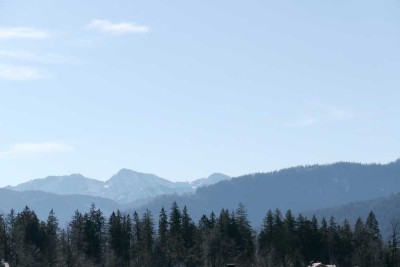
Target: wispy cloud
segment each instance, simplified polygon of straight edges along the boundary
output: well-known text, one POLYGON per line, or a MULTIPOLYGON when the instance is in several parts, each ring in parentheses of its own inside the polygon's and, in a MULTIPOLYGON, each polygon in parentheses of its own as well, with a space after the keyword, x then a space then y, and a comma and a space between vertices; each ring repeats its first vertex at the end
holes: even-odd
POLYGON ((299 115, 294 119, 290 121, 283 124, 284 127, 309 127, 325 123, 339 121, 348 120, 352 119, 357 118, 357 114, 350 108, 335 106, 328 105, 319 103, 311 103, 310 105, 314 111, 308 113, 299 115))
POLYGON ((352 109, 340 107, 328 106, 320 106, 323 110, 324 108, 327 115, 328 115, 330 119, 335 120, 345 120, 352 119, 357 117, 357 115, 352 109))
POLYGON ((318 123, 319 122, 317 118, 310 116, 302 115, 295 119, 295 120, 284 123, 283 126, 288 127, 307 127, 312 126, 318 123))
POLYGON ((25 27, 0 27, 0 39, 44 39, 48 37, 49 37, 49 33, 45 31, 33 28, 25 27))
POLYGON ((5 58, 16 59, 14 60, 28 61, 42 63, 69 63, 77 61, 77 60, 69 58, 66 57, 58 54, 46 53, 39 53, 23 51, 9 50, 0 50, 0 57, 5 58))
POLYGON ((48 78, 50 76, 44 70, 29 66, 13 65, 0 65, 0 80, 22 81, 36 80, 40 80, 48 78))
POLYGON ((18 143, 13 145, 8 149, 0 152, 0 159, 13 159, 17 158, 34 156, 58 153, 63 153, 72 151, 73 149, 72 147, 66 144, 59 142, 44 142, 40 143, 18 143))
POLYGON ((91 30, 95 30, 101 32, 114 35, 119 35, 137 33, 144 33, 149 32, 150 28, 150 27, 127 22, 113 23, 107 20, 104 20, 94 19, 87 25, 87 29, 91 30))

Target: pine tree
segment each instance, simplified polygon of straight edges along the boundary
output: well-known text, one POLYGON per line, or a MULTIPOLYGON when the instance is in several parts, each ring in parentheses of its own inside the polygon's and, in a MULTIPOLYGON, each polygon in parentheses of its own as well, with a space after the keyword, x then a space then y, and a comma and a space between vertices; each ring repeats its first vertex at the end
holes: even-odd
POLYGON ((320 251, 320 255, 319 259, 323 262, 329 262, 329 233, 328 226, 327 222, 325 218, 322 218, 321 223, 320 232, 319 230, 320 242, 320 246, 321 244, 320 251))
POLYGON ((58 247, 59 253, 58 252, 59 257, 58 262, 59 262, 61 267, 62 266, 70 267, 83 265, 83 262, 79 264, 79 260, 83 258, 76 256, 76 251, 74 251, 71 240, 70 231, 69 227, 66 229, 61 229, 59 236, 59 249, 58 247))
POLYGON ((298 241, 297 230, 296 221, 290 209, 286 212, 285 216, 284 225, 284 234, 282 237, 284 243, 283 246, 283 250, 284 250, 287 257, 288 264, 297 262, 298 260, 298 256, 297 245, 298 241))
POLYGON ((208 217, 206 216, 208 215, 203 214, 200 219, 198 225, 199 230, 203 231, 203 230, 211 228, 210 225, 210 221, 208 217))
POLYGON ((272 237, 273 242, 272 243, 275 250, 275 252, 273 256, 274 260, 274 264, 277 265, 288 266, 290 260, 289 257, 288 252, 286 248, 286 233, 283 220, 281 211, 278 209, 276 209, 274 215, 274 230, 273 239, 272 237))
POLYGON ((108 226, 109 224, 108 230, 109 246, 112 252, 113 258, 112 256, 115 266, 128 265, 130 259, 129 255, 131 234, 131 224, 129 216, 123 215, 121 213, 118 209, 116 214, 114 211, 110 216, 108 226))
POLYGON ((7 252, 5 256, 6 261, 15 266, 17 265, 16 242, 17 238, 16 231, 16 217, 15 210, 11 209, 5 220, 6 226, 6 237, 7 241, 6 244, 7 252))
POLYGON ((0 214, 0 259, 6 259, 8 253, 7 250, 7 245, 8 243, 7 238, 6 223, 4 219, 2 214, 0 214))
POLYGON ((328 234, 328 255, 329 261, 327 261, 331 264, 335 264, 337 260, 337 250, 339 246, 339 227, 335 220, 333 216, 332 216, 329 221, 328 234))
POLYGON ((167 259, 167 254, 166 256, 168 245, 168 217, 164 207, 162 207, 159 214, 158 227, 157 236, 155 244, 154 255, 154 265, 157 266, 168 266, 170 265, 167 259))
POLYGON ((106 238, 105 231, 105 219, 100 209, 96 209, 95 204, 92 204, 89 213, 85 213, 83 217, 84 225, 84 237, 85 245, 84 249, 85 253, 90 260, 95 264, 99 264, 103 260, 104 246, 105 242, 104 241, 105 236, 106 238))
POLYGON ((42 261, 43 243, 43 239, 40 222, 35 213, 26 206, 22 212, 17 214, 15 221, 15 253, 16 265, 29 266, 36 266, 40 265, 42 261))
POLYGON ((182 234, 184 250, 183 251, 183 255, 184 261, 186 266, 196 266, 200 264, 202 258, 201 237, 198 233, 198 229, 188 213, 187 207, 185 206, 182 212, 182 234))
POLYGON ((387 254, 387 260, 386 258, 387 266, 393 267, 391 266, 397 267, 398 265, 399 260, 398 245, 398 239, 400 227, 400 219, 392 219, 390 223, 391 225, 391 236, 389 242, 389 250, 387 254))
POLYGON ((364 266, 368 266, 368 260, 367 262, 368 253, 368 249, 367 245, 368 241, 368 233, 365 225, 361 218, 358 218, 355 225, 354 232, 354 254, 353 258, 354 262, 354 265, 364 266))
POLYGON ((255 259, 254 258, 255 248, 254 241, 254 237, 253 230, 248 219, 247 211, 243 203, 239 203, 238 207, 236 210, 235 215, 237 227, 236 244, 237 249, 236 262, 240 265, 244 266, 253 264, 255 259))
POLYGON ((379 266, 382 262, 382 256, 381 252, 382 248, 382 237, 380 233, 378 221, 377 220, 374 213, 371 210, 366 221, 366 227, 369 234, 368 236, 369 238, 369 257, 368 261, 370 262, 371 266, 379 266))
POLYGON ((217 226, 214 212, 212 212, 209 219, 205 214, 201 217, 199 224, 199 229, 198 233, 201 237, 201 252, 203 256, 202 262, 204 266, 210 266, 214 267, 217 266, 218 254, 219 243, 217 238, 220 236, 220 233, 216 226, 217 226))
POLYGON ((321 254, 320 252, 321 244, 321 240, 318 221, 315 215, 313 215, 311 221, 310 238, 309 236, 310 241, 308 248, 310 251, 310 256, 305 263, 309 263, 311 258, 311 260, 318 260, 321 254))
POLYGON ((140 218, 137 212, 135 211, 133 215, 132 224, 132 238, 131 245, 132 243, 131 252, 132 250, 131 257, 134 264, 135 265, 139 265, 139 258, 142 249, 139 244, 140 242, 141 235, 140 218))
POLYGON ((137 266, 144 266, 142 267, 151 266, 153 263, 153 257, 154 235, 154 221, 151 212, 148 210, 146 210, 140 223, 140 229, 138 242, 138 246, 141 248, 139 258, 139 265, 137 266))
POLYGON ((234 263, 235 259, 236 252, 236 243, 235 241, 236 225, 234 213, 230 214, 229 210, 227 208, 226 210, 222 209, 219 216, 218 220, 217 227, 219 231, 215 238, 213 247, 219 250, 217 253, 218 263, 221 264, 234 263))
POLYGON ((85 247, 85 239, 84 226, 85 228, 84 216, 77 210, 76 210, 68 226, 66 233, 66 239, 67 243, 64 243, 64 249, 68 251, 71 255, 67 260, 73 267, 75 262, 78 264, 83 264, 86 257, 84 253, 85 247))
POLYGON ((337 253, 337 264, 340 266, 351 266, 352 262, 353 245, 352 247, 353 234, 349 223, 346 219, 339 231, 339 242, 336 249, 337 253))
POLYGON ((121 254, 124 264, 129 262, 130 260, 131 241, 132 229, 132 223, 129 214, 127 215, 123 215, 122 218, 121 240, 120 242, 122 243, 121 246, 122 253, 121 254))
POLYGON ((59 232, 58 224, 58 220, 53 210, 51 210, 48 217, 47 222, 45 226, 45 234, 44 241, 45 245, 44 250, 44 261, 45 265, 50 267, 53 266, 57 266, 58 264, 58 249, 57 251, 58 243, 58 230, 59 232))
POLYGON ((180 265, 183 260, 182 255, 183 247, 184 249, 182 234, 182 215, 180 210, 176 202, 174 201, 171 207, 171 210, 169 218, 169 227, 168 242, 167 255, 170 260, 172 265, 180 265))
POLYGON ((163 206, 160 212, 159 219, 158 236, 162 245, 163 249, 167 247, 167 243, 168 225, 168 218, 165 210, 163 206))
POLYGON ((267 214, 265 215, 260 233, 258 237, 258 262, 260 266, 272 266, 273 262, 272 258, 273 244, 274 222, 274 216, 272 211, 268 210, 267 214))
POLYGON ((295 261, 299 263, 298 265, 302 265, 306 266, 309 262, 313 260, 317 260, 319 256, 319 243, 318 226, 318 222, 315 217, 310 221, 305 218, 300 214, 296 220, 297 230, 297 234, 296 249, 297 253, 295 261))

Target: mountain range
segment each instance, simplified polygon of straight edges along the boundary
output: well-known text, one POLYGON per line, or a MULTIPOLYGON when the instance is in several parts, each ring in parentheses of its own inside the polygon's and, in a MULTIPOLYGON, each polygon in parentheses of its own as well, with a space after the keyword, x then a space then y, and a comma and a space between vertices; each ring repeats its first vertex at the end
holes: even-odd
POLYGON ((399 207, 391 203, 399 200, 400 184, 400 160, 386 164, 365 164, 341 162, 327 165, 300 166, 271 172, 251 174, 233 178, 220 174, 214 174, 206 178, 188 182, 172 182, 154 175, 141 173, 125 169, 121 170, 108 180, 103 182, 76 175, 38 179, 13 187, 8 187, 0 191, 0 210, 7 211, 12 207, 22 209, 24 204, 35 205, 34 209, 44 215, 53 207, 57 214, 64 213, 61 217, 69 219, 72 215, 71 209, 88 209, 92 201, 106 214, 111 210, 119 209, 130 212, 135 210, 141 213, 148 208, 157 220, 161 207, 169 208, 172 202, 176 201, 180 207, 187 206, 194 220, 198 220, 202 214, 208 214, 212 211, 218 213, 223 207, 233 211, 240 202, 246 206, 250 220, 254 226, 260 225, 267 210, 279 208, 284 212, 289 209, 296 213, 313 214, 327 217, 334 216, 340 221, 348 216, 351 221, 371 210, 377 211, 377 218, 385 221, 381 223, 387 228, 389 224, 389 217, 399 217, 400 213, 396 212, 399 207), (380 215, 384 211, 391 213, 387 216, 380 215), (2 196, 7 195, 7 206, 2 196))
POLYGON ((70 195, 74 194, 83 195, 106 198, 113 200, 121 204, 126 204, 130 203, 135 206, 135 203, 142 203, 160 195, 194 193, 196 189, 206 186, 225 180, 230 180, 229 176, 219 173, 215 173, 206 178, 199 179, 189 182, 172 182, 166 179, 161 178, 153 174, 148 174, 126 169, 122 169, 105 182, 85 177, 79 174, 74 174, 66 176, 51 176, 44 178, 31 180, 31 181, 14 186, 8 186, 5 188, 20 192, 29 191, 40 191, 62 195, 70 195))

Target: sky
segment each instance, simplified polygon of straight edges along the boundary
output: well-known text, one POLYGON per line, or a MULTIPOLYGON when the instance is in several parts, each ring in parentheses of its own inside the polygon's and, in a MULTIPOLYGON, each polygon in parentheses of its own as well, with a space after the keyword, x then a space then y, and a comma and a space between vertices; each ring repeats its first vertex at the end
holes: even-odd
POLYGON ((400 4, 398 0, 257 1, 161 1, 39 0, 35 1, 13 0, 0 0, 0 186, 13 185, 35 178, 76 173, 95 179, 106 180, 123 167, 155 175, 174 181, 191 180, 219 172, 234 176, 251 173, 270 171, 292 166, 342 161, 387 163, 400 158, 400 4))

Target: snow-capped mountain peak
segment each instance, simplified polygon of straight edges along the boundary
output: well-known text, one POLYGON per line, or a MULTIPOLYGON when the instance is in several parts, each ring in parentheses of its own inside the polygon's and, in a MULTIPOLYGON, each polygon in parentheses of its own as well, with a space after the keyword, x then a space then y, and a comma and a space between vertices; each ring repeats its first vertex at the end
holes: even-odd
POLYGON ((194 193, 197 188, 210 185, 225 180, 230 179, 230 177, 219 173, 215 173, 206 178, 199 179, 191 182, 172 182, 168 180, 152 174, 143 173, 124 168, 120 170, 105 182, 88 178, 80 174, 75 174, 64 176, 50 176, 45 178, 37 179, 15 186, 9 186, 6 188, 18 191, 42 191, 62 195, 69 195, 76 194, 100 197, 108 198, 116 201, 120 203, 125 204, 137 201, 149 200, 161 195, 172 194, 194 193))

